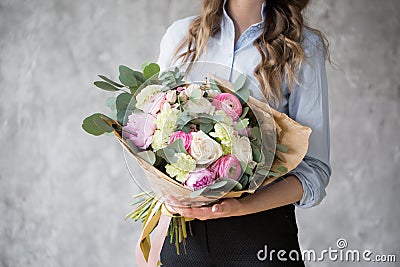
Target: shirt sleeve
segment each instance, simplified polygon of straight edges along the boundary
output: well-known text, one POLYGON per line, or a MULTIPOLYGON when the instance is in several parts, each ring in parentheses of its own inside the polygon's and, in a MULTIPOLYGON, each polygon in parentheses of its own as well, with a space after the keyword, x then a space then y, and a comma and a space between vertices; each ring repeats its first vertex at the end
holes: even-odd
POLYGON ((327 81, 325 63, 325 54, 322 41, 317 35, 309 33, 305 38, 304 50, 306 58, 300 70, 299 77, 299 84, 295 86, 288 99, 288 105, 289 117, 302 124, 311 128, 312 130, 309 141, 309 147, 306 155, 300 164, 293 170, 288 173, 294 175, 301 181, 303 188, 303 195, 301 200, 294 204, 301 208, 308 208, 319 204, 326 195, 325 189, 328 184, 331 175, 330 154, 329 110, 327 81))
POLYGON ((173 57, 176 50, 179 45, 183 40, 187 34, 189 26, 191 22, 196 16, 192 16, 182 19, 178 20, 172 23, 167 29, 161 40, 159 51, 160 49, 159 55, 157 63, 162 71, 170 67, 173 63, 173 57))

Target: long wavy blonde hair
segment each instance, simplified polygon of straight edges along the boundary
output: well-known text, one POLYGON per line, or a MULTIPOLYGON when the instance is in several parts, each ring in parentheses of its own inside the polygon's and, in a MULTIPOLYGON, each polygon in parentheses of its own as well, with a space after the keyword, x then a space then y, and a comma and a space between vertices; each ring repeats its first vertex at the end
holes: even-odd
MULTIPOLYGON (((268 102, 273 103, 280 103, 282 99, 282 83, 284 78, 291 90, 293 87, 294 83, 298 83, 296 76, 305 58, 304 51, 301 42, 302 27, 306 27, 318 35, 323 41, 326 54, 328 47, 328 42, 321 32, 306 25, 302 13, 309 3, 309 0, 265 0, 267 5, 263 33, 254 41, 254 45, 261 55, 261 60, 255 69, 254 74, 260 84, 262 91, 268 102)), ((223 10, 224 0, 203 0, 201 14, 194 19, 190 24, 187 36, 178 46, 175 53, 175 61, 182 58, 182 63, 189 63, 189 70, 194 61, 199 59, 200 55, 206 51, 209 38, 215 35, 220 29, 220 24, 223 14, 223 10), (177 54, 183 49, 185 49, 183 53, 177 54)))

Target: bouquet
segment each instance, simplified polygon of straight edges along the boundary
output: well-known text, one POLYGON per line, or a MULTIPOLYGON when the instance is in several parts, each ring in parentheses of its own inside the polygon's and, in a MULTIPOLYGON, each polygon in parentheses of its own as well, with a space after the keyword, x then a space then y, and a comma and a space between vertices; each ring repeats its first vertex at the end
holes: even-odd
MULTIPOLYGON (((157 227, 159 231, 157 239, 162 238, 168 233, 170 237, 170 242, 175 244, 179 255, 181 242, 185 250, 186 222, 192 219, 168 214, 163 203, 172 197, 183 205, 194 206, 206 205, 224 198, 239 197, 244 193, 253 193, 259 186, 267 184, 284 175, 301 161, 307 150, 310 129, 293 121, 285 115, 270 108, 267 103, 258 100, 250 96, 249 83, 247 78, 244 74, 237 75, 234 84, 211 73, 204 75, 204 80, 188 81, 184 73, 178 67, 161 73, 158 65, 154 63, 144 63, 141 71, 135 71, 125 66, 119 66, 119 83, 99 74, 102 80, 93 83, 101 89, 120 93, 115 97, 108 98, 107 105, 112 109, 109 116, 98 113, 91 115, 84 120, 82 126, 85 131, 96 136, 106 133, 112 133, 143 169, 153 190, 136 195, 135 209, 126 217, 142 221, 144 225, 143 230, 136 252, 141 261, 154 262, 155 257, 151 257, 150 233, 157 227)), ((156 246, 155 250, 161 250, 159 239, 156 246)))

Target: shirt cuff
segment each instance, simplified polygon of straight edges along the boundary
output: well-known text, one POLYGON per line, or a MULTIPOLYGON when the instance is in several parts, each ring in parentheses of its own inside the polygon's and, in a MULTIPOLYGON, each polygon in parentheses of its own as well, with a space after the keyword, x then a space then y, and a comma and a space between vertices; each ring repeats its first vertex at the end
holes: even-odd
POLYGON ((303 189, 303 195, 300 201, 294 203, 297 207, 302 208, 309 208, 317 205, 325 198, 326 194, 325 189, 328 183, 331 172, 330 167, 326 165, 322 162, 318 160, 313 158, 307 157, 294 169, 287 174, 292 175, 297 177, 300 181, 302 185, 303 189))

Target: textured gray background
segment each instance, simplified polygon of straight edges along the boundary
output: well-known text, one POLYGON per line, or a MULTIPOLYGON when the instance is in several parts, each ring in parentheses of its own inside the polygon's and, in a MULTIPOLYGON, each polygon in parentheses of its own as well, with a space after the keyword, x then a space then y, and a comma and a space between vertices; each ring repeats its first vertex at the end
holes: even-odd
MULTIPOLYGON (((95 89, 91 84, 98 73, 117 77, 117 65, 139 66, 144 60, 156 60, 160 38, 169 24, 176 19, 197 13, 198 1, 180 0, 117 0, 38 0, 34 1, 0 0, 0 205, 0 266, 135 266, 133 249, 141 224, 123 220, 124 215, 129 212, 131 196, 138 191, 123 163, 123 155, 117 142, 109 137, 94 138, 84 133, 80 127, 82 118, 95 111, 106 111, 104 100, 108 94, 95 89)), ((341 237, 346 238, 351 249, 370 249, 376 253, 396 254, 400 262, 400 208, 400 184, 398 176, 400 160, 399 124, 400 74, 399 54, 400 0, 326 0, 315 2, 309 12, 310 21, 329 35, 333 60, 341 66, 341 70, 329 69, 332 163, 334 171, 328 190, 328 196, 320 206, 307 210, 297 210, 302 248, 320 250, 335 247, 336 240, 341 237)), ((325 262, 308 266, 346 266, 351 264, 325 262)), ((397 266, 388 263, 381 266, 397 266)))

